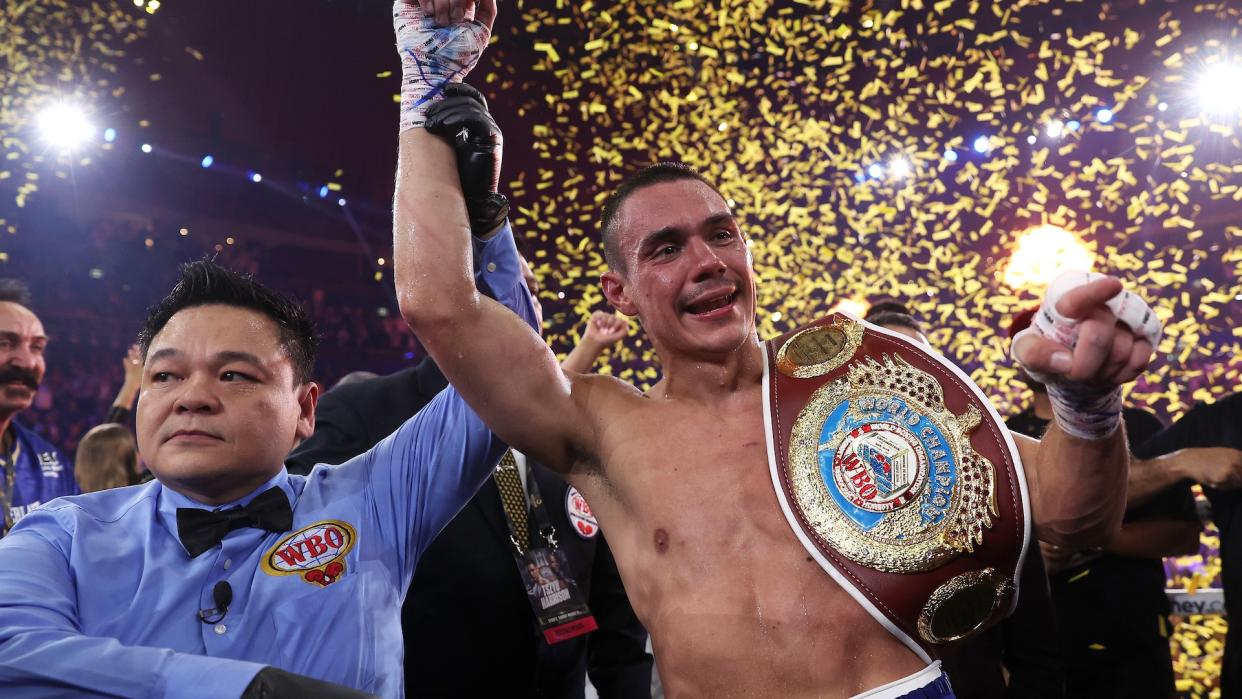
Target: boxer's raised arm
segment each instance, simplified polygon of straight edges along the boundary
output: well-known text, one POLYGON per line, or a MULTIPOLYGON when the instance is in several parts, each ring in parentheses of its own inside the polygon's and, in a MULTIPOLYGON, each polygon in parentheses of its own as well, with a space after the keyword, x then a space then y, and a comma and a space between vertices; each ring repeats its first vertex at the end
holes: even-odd
MULTIPOLYGON (((426 130, 430 106, 443 98, 446 86, 460 81, 474 67, 488 40, 495 13, 495 0, 480 1, 474 19, 440 28, 411 1, 398 0, 393 7, 394 27, 403 70, 399 156, 394 209, 394 252, 396 289, 402 314, 442 371, 480 417, 506 442, 552 467, 565 471, 594 453, 588 419, 589 388, 601 382, 568 379, 542 338, 516 315, 477 291, 472 270, 471 227, 457 171, 457 159, 450 145, 426 130)), ((439 0, 427 10, 437 16, 445 9, 439 0)))
POLYGON ((454 153, 446 143, 419 127, 401 133, 394 211, 394 247, 396 291, 403 316, 447 378, 485 422, 507 443, 553 468, 564 471, 593 449, 583 404, 588 382, 580 381, 582 391, 561 370, 554 354, 540 336, 509 310, 476 291, 471 260, 470 227, 458 180, 454 153))

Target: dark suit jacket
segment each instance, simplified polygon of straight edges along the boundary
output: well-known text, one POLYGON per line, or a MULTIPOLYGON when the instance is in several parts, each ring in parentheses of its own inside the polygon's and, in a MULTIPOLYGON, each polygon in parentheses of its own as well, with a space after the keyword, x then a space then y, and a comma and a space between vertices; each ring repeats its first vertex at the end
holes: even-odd
MULTIPOLYGON (((650 697, 652 658, 645 651, 646 633, 631 609, 611 554, 603 539, 582 540, 574 531, 564 510, 568 485, 547 468, 528 460, 575 576, 601 628, 589 634, 550 646, 542 637, 514 560, 498 489, 491 478, 422 555, 403 608, 407 693, 412 697, 583 697, 586 672, 602 698, 650 697)), ((370 448, 425 405, 447 382, 433 362, 427 359, 414 367, 383 377, 337 387, 322 396, 317 409, 315 434, 289 454, 286 464, 291 473, 307 473, 317 463, 339 464, 370 448)))

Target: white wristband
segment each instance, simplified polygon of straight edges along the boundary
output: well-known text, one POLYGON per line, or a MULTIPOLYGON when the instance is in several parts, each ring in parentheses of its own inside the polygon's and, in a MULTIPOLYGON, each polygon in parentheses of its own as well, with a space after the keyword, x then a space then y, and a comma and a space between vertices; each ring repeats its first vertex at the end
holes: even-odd
POLYGON ((426 110, 435 102, 443 98, 444 88, 451 83, 460 82, 477 63, 490 38, 490 32, 487 26, 477 21, 462 22, 438 28, 413 0, 395 0, 393 7, 393 16, 397 47, 402 62, 402 76, 400 110, 400 131, 424 126, 426 110))

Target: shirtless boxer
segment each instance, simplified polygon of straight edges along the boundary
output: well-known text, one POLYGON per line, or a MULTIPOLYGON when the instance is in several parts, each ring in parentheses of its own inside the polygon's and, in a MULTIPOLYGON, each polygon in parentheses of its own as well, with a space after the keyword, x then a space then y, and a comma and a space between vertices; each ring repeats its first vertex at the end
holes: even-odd
MULTIPOLYGON (((546 344, 510 312, 475 292, 471 274, 469 225, 456 180, 437 174, 456 166, 451 147, 424 128, 423 104, 467 72, 485 45, 495 11, 494 0, 473 7, 458 0, 423 0, 429 20, 401 0, 393 8, 405 73, 394 228, 396 286, 403 316, 461 394, 507 442, 560 472, 585 495, 608 535, 635 611, 650 631, 666 693, 671 697, 844 697, 926 673, 927 663, 881 626, 812 560, 781 512, 768 469, 763 404, 764 354, 754 325, 754 274, 745 236, 716 188, 694 175, 673 176, 615 194, 604 213, 603 231, 610 268, 601 279, 607 299, 623 314, 639 316, 662 364, 663 379, 645 394, 612 376, 564 374, 546 344), (462 42, 451 58, 429 56, 426 46, 462 42)), ((1053 427, 1043 441, 1019 440, 1039 537, 1060 545, 1084 547, 1100 543, 1120 523, 1128 460, 1123 435, 1110 426, 1094 439, 1075 437, 1053 427)), ((1073 351, 1042 336, 1027 336, 1014 349, 1027 368, 1080 385, 1112 387, 1133 379, 1148 363, 1152 345, 1119 326, 1104 304, 1122 289, 1116 279, 1100 279, 1066 292, 1055 307, 1064 318, 1078 322, 1078 341, 1073 351)), ((894 697, 922 684, 897 682, 894 697)))

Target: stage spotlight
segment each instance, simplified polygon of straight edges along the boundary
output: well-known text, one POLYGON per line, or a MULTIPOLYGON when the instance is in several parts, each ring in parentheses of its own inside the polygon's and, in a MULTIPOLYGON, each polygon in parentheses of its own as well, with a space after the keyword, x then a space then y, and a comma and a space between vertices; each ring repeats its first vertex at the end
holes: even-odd
POLYGON ((878 163, 873 163, 868 167, 867 172, 869 176, 875 179, 881 179, 884 175, 884 167, 878 163))
POLYGON ((202 168, 210 168, 214 163, 214 158, 211 154, 207 154, 202 158, 201 163, 202 168))
POLYGON ((829 309, 829 313, 840 312, 845 312, 860 318, 864 315, 868 307, 867 303, 861 300, 853 298, 841 298, 829 309))
POLYGON ((1073 132, 1077 132, 1081 127, 1081 122, 1077 120, 1071 120, 1066 123, 1066 127, 1069 131, 1073 132))
POLYGON ((112 127, 105 129, 103 136, 105 141, 110 143, 115 141, 117 134, 116 130, 112 127))
POLYGON ((1168 105, 1167 103, 1162 101, 1157 106, 1158 111, 1163 112, 1167 110, 1168 109, 1168 105))
POLYGON ((990 150, 991 146, 990 138, 986 135, 982 135, 973 140, 973 148, 976 152, 981 154, 986 153, 990 150))
POLYGON ((1029 135, 1028 134, 1027 140, 1028 144, 1034 145, 1037 141, 1037 137, 1033 134, 1029 135))
POLYGON ((1054 139, 1062 136, 1066 124, 1059 120, 1055 119, 1048 122, 1045 127, 1045 132, 1047 136, 1054 139))
POLYGON ((345 198, 339 198, 337 204, 342 207, 346 206, 346 202, 347 203, 345 198))
POLYGON ((1111 123, 1114 115, 1112 110, 1107 108, 1101 108, 1096 113, 1096 120, 1103 124, 1111 123))
POLYGON ((1242 93, 1238 88, 1242 83, 1242 63, 1232 62, 1220 62, 1206 67, 1196 83, 1200 106, 1209 116, 1227 119, 1237 118, 1242 112, 1242 93))
POLYGON ((58 102, 47 107, 38 114, 38 124, 44 140, 52 146, 62 151, 71 151, 92 137, 96 131, 81 108, 64 102, 58 102))
POLYGON ((904 178, 910 175, 912 171, 912 166, 909 160, 903 156, 896 156, 889 161, 888 172, 894 177, 899 179, 904 178))
POLYGON ((144 153, 149 154, 152 152, 153 148, 149 143, 144 143, 140 145, 140 150, 144 153))
POLYGON ((262 180, 262 175, 258 172, 251 170, 247 170, 247 178, 251 181, 255 183, 260 183, 262 180))
POLYGON ((958 158, 958 155, 955 150, 951 149, 946 149, 943 155, 944 159, 949 162, 956 162, 958 158))
POLYGON ((320 198, 327 198, 329 193, 329 189, 327 185, 323 185, 318 192, 320 198))
POLYGON ((1073 233, 1054 225, 1042 225, 1021 234, 1016 243, 1016 247, 1003 273, 1004 282, 1013 289, 1044 287, 1063 271, 1072 270, 1091 271, 1094 263, 1094 254, 1073 233))

